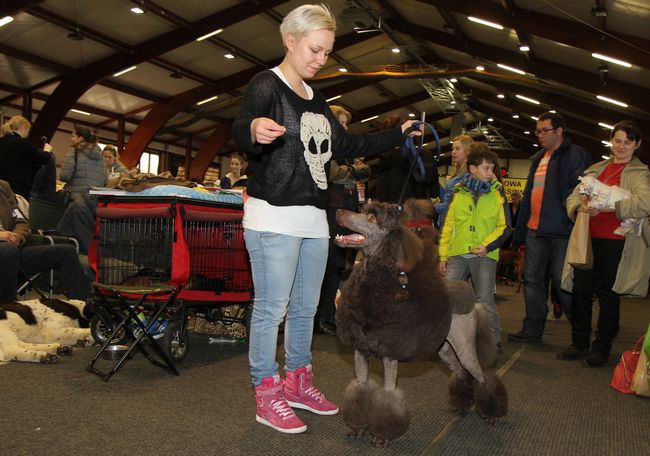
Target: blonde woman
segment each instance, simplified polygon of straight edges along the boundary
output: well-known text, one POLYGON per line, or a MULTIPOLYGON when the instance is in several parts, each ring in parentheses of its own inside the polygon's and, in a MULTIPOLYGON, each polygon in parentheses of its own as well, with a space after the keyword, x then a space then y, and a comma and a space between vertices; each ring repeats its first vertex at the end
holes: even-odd
POLYGON ((29 199, 34 179, 34 175, 38 168, 48 163, 52 149, 51 144, 45 143, 42 150, 37 148, 27 139, 31 128, 31 123, 25 118, 21 116, 13 116, 1 127, 0 134, 0 179, 7 181, 13 192, 29 199))
POLYGON ((441 202, 435 205, 435 210, 438 217, 438 226, 442 229, 448 208, 452 195, 452 190, 456 184, 462 180, 468 174, 467 161, 467 157, 470 150, 470 147, 473 142, 473 138, 466 134, 461 134, 453 139, 452 143, 451 160, 454 167, 454 172, 441 189, 440 194, 441 202))
POLYGON ((303 5, 291 11, 281 23, 280 32, 286 52, 283 61, 276 67, 259 73, 248 85, 239 114, 233 123, 232 137, 249 160, 250 175, 247 190, 249 197, 244 206, 244 235, 251 262, 255 296, 249 341, 249 358, 251 377, 255 390, 257 421, 281 432, 294 434, 306 431, 306 425, 296 416, 291 407, 305 409, 321 415, 338 414, 338 407, 327 399, 315 386, 313 379, 311 347, 314 318, 327 259, 329 231, 326 215, 327 163, 330 159, 360 156, 385 151, 400 143, 402 134, 413 122, 373 135, 348 135, 332 113, 324 97, 304 81, 317 75, 333 50, 336 26, 334 16, 325 5, 303 5), (279 325, 285 320, 285 381, 280 377, 276 360, 276 344, 279 325))

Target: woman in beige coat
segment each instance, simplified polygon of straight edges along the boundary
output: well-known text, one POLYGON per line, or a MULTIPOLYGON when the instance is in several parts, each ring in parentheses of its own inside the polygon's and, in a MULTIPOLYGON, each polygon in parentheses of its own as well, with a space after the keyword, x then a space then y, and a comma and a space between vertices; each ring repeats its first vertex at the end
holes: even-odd
POLYGON ((573 292, 572 305, 572 344, 557 354, 558 359, 569 360, 584 358, 583 364, 590 367, 598 367, 607 363, 612 341, 619 331, 620 295, 643 297, 647 294, 650 271, 650 228, 647 221, 650 211, 650 170, 635 156, 641 144, 641 135, 638 126, 632 122, 622 121, 615 126, 611 134, 611 158, 595 164, 585 171, 586 176, 592 176, 608 186, 617 186, 630 192, 630 196, 614 203, 613 207, 590 206, 588 196, 580 193, 580 184, 567 199, 566 206, 568 214, 574 221, 579 211, 590 214, 590 229, 593 253, 593 268, 588 270, 574 269, 565 264, 563 288, 573 292), (597 297, 600 309, 596 334, 590 349, 593 295, 597 297), (642 226, 623 235, 615 233, 624 219, 636 219, 642 226))

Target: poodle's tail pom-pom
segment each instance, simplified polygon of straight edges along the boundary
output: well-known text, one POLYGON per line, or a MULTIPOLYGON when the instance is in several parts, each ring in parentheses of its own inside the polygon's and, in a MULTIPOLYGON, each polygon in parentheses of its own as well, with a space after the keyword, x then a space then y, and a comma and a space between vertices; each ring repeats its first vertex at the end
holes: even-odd
POLYGON ((390 390, 380 388, 372 392, 368 406, 368 427, 371 434, 376 437, 385 441, 390 441, 403 435, 408 429, 410 425, 410 417, 405 399, 402 390, 398 389, 390 390))
POLYGON ((485 374, 485 379, 484 383, 477 383, 474 392, 475 409, 478 414, 489 423, 494 423, 499 418, 506 416, 508 412, 508 396, 506 388, 501 379, 492 372, 485 374))
POLYGON ((365 383, 360 383, 355 379, 350 382, 345 391, 341 406, 342 417, 347 426, 351 429, 351 435, 362 435, 368 430, 368 405, 373 391, 379 388, 375 381, 370 380, 365 383))
POLYGON ((490 326, 489 316, 482 304, 476 304, 475 309, 477 317, 476 342, 476 350, 479 362, 482 368, 485 369, 492 367, 496 362, 498 351, 495 338, 490 326))
POLYGON ((453 372, 448 383, 449 391, 449 403, 453 412, 462 415, 466 414, 473 404, 474 384, 473 378, 469 375, 460 376, 453 372))

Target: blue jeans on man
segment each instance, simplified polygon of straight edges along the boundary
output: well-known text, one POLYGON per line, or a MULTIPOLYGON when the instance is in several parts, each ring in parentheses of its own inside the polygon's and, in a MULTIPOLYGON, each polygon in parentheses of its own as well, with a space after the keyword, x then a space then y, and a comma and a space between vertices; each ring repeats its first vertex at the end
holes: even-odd
POLYGON ((545 237, 538 237, 536 230, 529 229, 526 238, 526 246, 524 280, 524 292, 526 312, 521 333, 532 338, 540 339, 544 331, 548 309, 549 280, 560 301, 563 311, 569 318, 571 314, 571 294, 561 289, 561 275, 569 239, 545 237))
POLYGON ((285 369, 293 371, 311 364, 311 348, 314 318, 319 300, 322 281, 325 271, 328 252, 328 238, 304 238, 269 232, 262 232, 245 229, 244 236, 251 263, 253 281, 255 289, 255 298, 250 327, 249 348, 249 360, 252 382, 255 386, 261 384, 263 378, 270 377, 278 373, 278 364, 276 360, 278 329, 286 314, 284 337, 285 357, 285 369))

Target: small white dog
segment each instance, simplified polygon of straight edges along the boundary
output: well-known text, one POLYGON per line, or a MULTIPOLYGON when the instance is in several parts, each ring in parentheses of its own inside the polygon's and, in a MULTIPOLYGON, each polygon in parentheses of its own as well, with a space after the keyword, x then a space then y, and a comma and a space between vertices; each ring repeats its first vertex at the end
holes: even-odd
POLYGON ((90 310, 84 301, 74 300, 65 301, 57 299, 34 299, 18 302, 0 303, 0 361, 18 361, 48 363, 54 363, 59 361, 59 355, 67 355, 72 354, 72 345, 87 346, 95 344, 89 328, 90 310))
MULTIPOLYGON (((580 193, 587 195, 589 199, 588 207, 600 210, 605 209, 615 210, 615 202, 631 197, 631 192, 616 186, 610 186, 601 182, 593 176, 583 176, 579 178, 581 182, 580 187, 580 193)), ((642 219, 624 219, 614 233, 623 236, 629 233, 634 233, 640 236, 642 219)))

